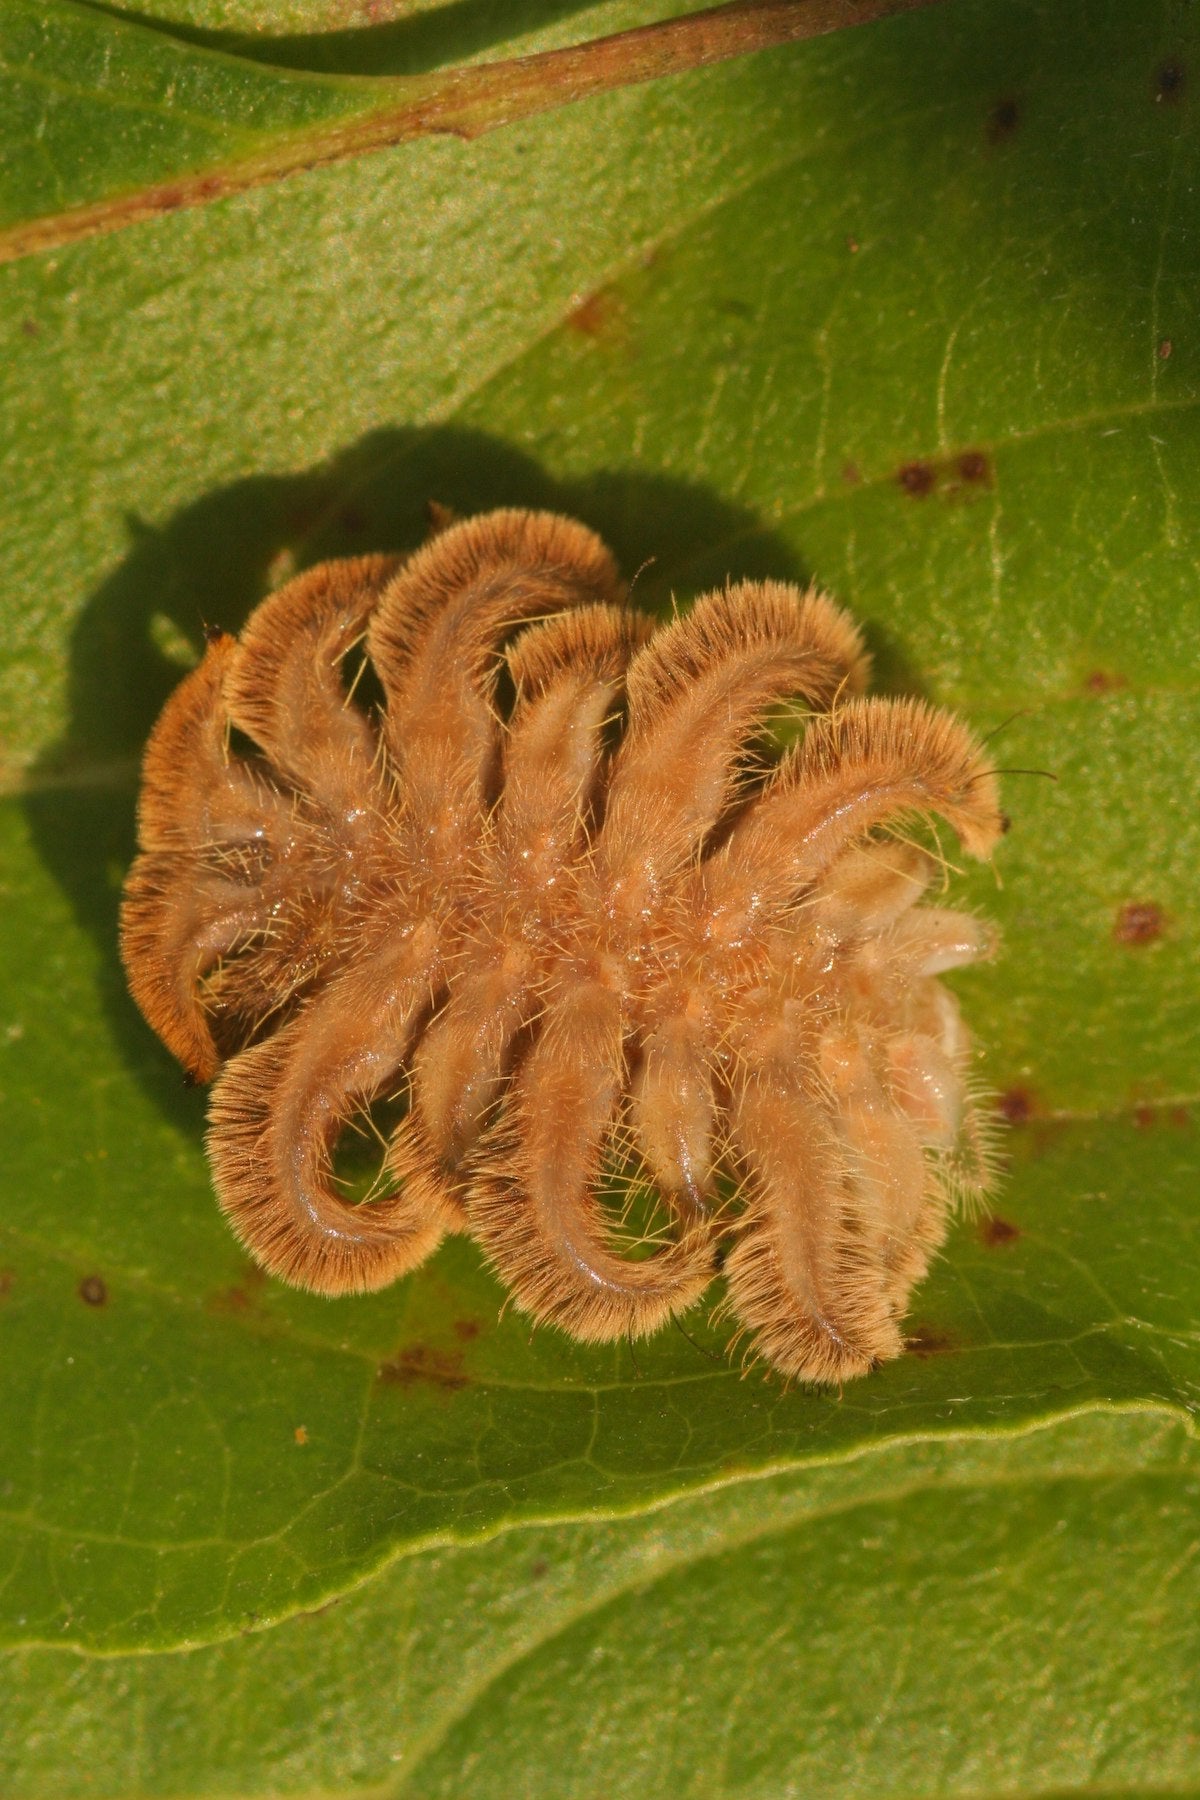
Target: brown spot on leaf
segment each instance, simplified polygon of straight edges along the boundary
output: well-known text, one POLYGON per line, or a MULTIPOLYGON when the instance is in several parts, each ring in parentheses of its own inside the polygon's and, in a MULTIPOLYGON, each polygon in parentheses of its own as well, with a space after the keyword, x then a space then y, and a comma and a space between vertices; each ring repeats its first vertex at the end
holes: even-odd
POLYGON ((1094 694, 1104 694, 1120 690, 1128 686, 1128 678, 1121 674, 1104 670, 1093 670, 1085 679, 1083 685, 1086 692, 1094 694))
POLYGON ((1157 347, 1157 354, 1159 359, 1164 361, 1170 358, 1173 348, 1172 340, 1168 338, 1163 338, 1159 343, 1157 347))
POLYGON ((15 1280, 15 1272, 9 1268, 0 1268, 0 1300, 6 1299, 10 1296, 15 1280))
POLYGON ((255 1263, 247 1262, 239 1281, 224 1289, 216 1290, 208 1296, 205 1305, 209 1312, 234 1316, 243 1314, 255 1306, 259 1296, 267 1281, 266 1271, 255 1263))
POLYGON ((947 500, 967 498, 971 493, 990 488, 994 482, 994 466, 990 455, 982 448, 970 447, 939 460, 917 459, 902 465, 896 473, 896 480, 902 491, 913 498, 922 499, 932 494, 947 500))
POLYGON ((40 336, 40 327, 34 319, 27 317, 22 320, 21 331, 27 338, 36 338, 40 336))
POLYGON ((1133 1108, 1132 1121, 1135 1128, 1141 1130, 1151 1130, 1164 1123, 1175 1129, 1190 1129, 1192 1121, 1190 1108, 1186 1104, 1177 1102, 1169 1105, 1161 1104, 1156 1105, 1149 1101, 1142 1101, 1133 1108))
POLYGON ((337 522, 339 531, 346 536, 360 536, 368 530, 369 520, 362 510, 351 505, 343 507, 338 513, 337 522))
POLYGON ((282 526, 282 536, 289 542, 306 537, 324 522, 328 512, 335 506, 337 497, 326 484, 311 481, 305 483, 288 505, 282 526))
POLYGON ((936 472, 931 462, 915 461, 904 465, 898 470, 896 479, 902 490, 907 494, 915 498, 923 498, 932 492, 936 483, 936 472))
POLYGON ((860 248, 860 242, 854 237, 850 235, 847 239, 847 248, 850 254, 857 254, 860 248))
POLYGON ((1003 1119, 1013 1124, 1023 1124, 1031 1118, 1035 1110, 1034 1097, 1028 1088, 1018 1085, 1013 1085, 1000 1094, 997 1101, 997 1109, 1003 1119))
POLYGON ((1131 901, 1122 905, 1118 910, 1113 930, 1114 938, 1118 943, 1131 946, 1140 946, 1156 941, 1163 933, 1165 926, 1165 916, 1161 907, 1153 901, 1131 901))
POLYGON ((998 1248, 1006 1246, 1019 1239, 1022 1234, 1020 1228, 1013 1223, 997 1215, 992 1215, 981 1220, 979 1227, 979 1235, 982 1242, 990 1248, 998 1248))
POLYGON ((382 1384, 403 1387, 430 1385, 449 1391, 458 1390, 468 1385, 470 1379, 465 1372, 461 1352, 443 1352, 427 1345, 419 1343, 406 1348, 379 1366, 378 1379, 382 1384))
POLYGON ((993 106, 988 115, 986 135, 989 143, 996 145, 1004 143, 1012 138, 1020 123, 1020 103, 1016 97, 1009 95, 1001 98, 993 106))
POLYGON ((861 471, 856 461, 850 460, 844 464, 841 472, 842 480, 849 485, 858 485, 862 479, 861 471))
POLYGON ((294 1441, 299 1446, 307 1445, 308 1441, 308 1435, 306 1427, 302 1425, 296 1427, 294 1433, 294 1441))
POLYGON ((1156 103, 1176 103, 1182 99, 1186 86, 1186 71, 1182 62, 1176 58, 1169 58, 1159 65, 1154 75, 1153 92, 1156 103))
POLYGON ((207 1310, 218 1314, 237 1315, 246 1312, 252 1305, 251 1296, 240 1286, 236 1284, 225 1289, 214 1291, 206 1301, 207 1310))
POLYGON ((542 1580, 548 1572, 549 1566, 547 1559, 539 1557, 531 1564, 529 1573, 532 1580, 542 1580))
POLYGON ((90 1275, 82 1280, 78 1289, 79 1296, 88 1306, 99 1307, 106 1305, 108 1297, 107 1285, 99 1275, 90 1275))
POLYGON ((463 1342, 469 1342, 478 1337, 482 1329, 480 1321, 469 1318, 455 1320, 453 1329, 457 1338, 463 1342))
POLYGON ((338 1596, 327 1601, 322 1605, 305 1610, 290 1616, 299 1621, 305 1621, 319 1618, 342 1606, 342 1598, 338 1596))
POLYGON ((609 332, 619 312, 618 304, 614 295, 608 290, 598 289, 577 302, 567 314, 565 323, 570 331, 593 340, 601 338, 609 332))
POLYGON ((906 1337, 907 1348, 914 1355, 921 1359, 952 1353, 958 1349, 959 1345, 951 1333, 943 1329, 924 1324, 917 1324, 906 1337))

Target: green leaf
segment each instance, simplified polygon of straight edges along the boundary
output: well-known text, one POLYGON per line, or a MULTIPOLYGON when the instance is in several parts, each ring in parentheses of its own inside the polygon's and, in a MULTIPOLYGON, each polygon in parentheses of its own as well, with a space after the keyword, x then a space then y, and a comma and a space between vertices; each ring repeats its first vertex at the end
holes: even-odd
MULTIPOLYGON (((0 111, 10 119, 16 154, 0 158, 0 261, 36 253, 229 195, 315 167, 435 133, 473 137, 597 93, 925 5, 930 0, 828 0, 817 15, 780 0, 751 0, 651 24, 616 38, 426 75, 381 73, 389 46, 375 33, 373 66, 365 76, 267 66, 205 47, 226 34, 193 29, 178 38, 96 9, 86 0, 8 0, 0 19, 0 111)), ((407 56, 420 58, 420 31, 408 34, 407 56)), ((285 63, 298 47, 283 39, 278 54, 285 63)))
POLYGON ((487 87, 486 73, 450 83, 418 76, 345 76, 274 67, 199 45, 70 0, 8 0, 0 20, 0 109, 9 122, 11 152, 0 160, 0 257, 27 254, 96 230, 108 230, 370 147, 372 136, 395 140, 433 129, 474 131, 490 124, 487 107, 476 117, 474 92, 487 87))
MULTIPOLYGON (((0 974, 0 1639, 10 1647, 0 1707, 4 1795, 444 1793, 957 1794, 1197 1790, 1193 1415, 1200 1389, 1195 1017, 1200 719, 1195 678, 1198 275, 1188 198, 1199 174, 1191 89, 1200 31, 1182 11, 954 0, 925 14, 588 102, 472 144, 428 140, 0 268, 0 397, 6 434, 0 733, 7 760, 0 974), (114 941, 141 743, 208 621, 235 627, 273 578, 324 554, 415 544, 429 497, 471 512, 499 502, 558 505, 604 532, 652 605, 732 575, 817 576, 867 621, 883 687, 952 703, 995 738, 1005 778, 1012 830, 990 871, 951 882, 1002 924, 1004 957, 959 985, 1012 1130, 996 1221, 962 1221, 913 1308, 914 1354, 838 1395, 788 1391, 725 1362, 726 1328, 701 1318, 636 1350, 588 1351, 517 1321, 465 1242, 387 1294, 329 1304, 255 1279, 218 1219, 201 1151, 203 1096, 186 1090, 126 998, 114 941)), ((6 169, 35 161, 18 112, 0 121, 6 169)), ((78 167, 117 152, 79 116, 78 167)), ((85 10, 48 2, 47 28, 85 10)))
POLYGON ((6 1794, 385 1793, 397 1800, 483 1800, 509 1794, 762 1796, 1038 1793, 1196 1794, 1195 1616, 1200 1594, 1194 1543, 1200 1467, 1196 1444, 1161 1416, 1095 1415, 1023 1436, 891 1447, 795 1476, 739 1484, 632 1520, 510 1531, 491 1544, 408 1556, 332 1608, 233 1643, 173 1656, 86 1660, 52 1648, 14 1654, 0 1775, 6 1794))

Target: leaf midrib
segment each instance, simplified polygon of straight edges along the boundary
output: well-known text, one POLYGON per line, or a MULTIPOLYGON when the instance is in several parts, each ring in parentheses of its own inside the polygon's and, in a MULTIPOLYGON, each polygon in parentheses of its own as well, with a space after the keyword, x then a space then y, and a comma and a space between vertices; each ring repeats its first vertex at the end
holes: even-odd
MULTIPOLYGON (((925 1476, 890 1488, 886 1494, 860 1495, 740 1532, 734 1529, 718 1544, 666 1554, 652 1571, 641 1570, 575 1608, 493 1665, 473 1687, 463 1690, 462 1704, 449 1709, 429 1732, 416 1736, 411 1760, 390 1793, 393 1800, 402 1800, 413 1778, 456 1728, 463 1723, 506 1677, 585 1621, 596 1619, 632 1595, 646 1596, 667 1580, 733 1553, 740 1553, 815 1524, 852 1516, 856 1512, 894 1506, 925 1494, 948 1491, 987 1493, 1035 1491, 1040 1487, 1069 1482, 1094 1487, 1097 1483, 1137 1478, 1178 1481, 1174 1467, 1150 1468, 1135 1463, 1122 1466, 1030 1473, 1023 1471, 981 1477, 977 1470, 961 1481, 925 1476)), ((887 1448, 894 1448, 901 1440, 892 1440, 887 1448)))
MULTIPOLYGON (((1185 1410, 1154 1399, 1135 1403, 1094 1401, 1010 1426, 984 1425, 937 1432, 909 1431, 800 1460, 790 1459, 716 1478, 628 1507, 554 1511, 467 1532, 428 1533, 389 1547, 387 1553, 358 1578, 330 1592, 329 1598, 346 1598, 403 1562, 442 1551, 470 1552, 504 1539, 550 1529, 594 1526, 604 1522, 629 1525, 696 1504, 717 1493, 868 1462, 882 1462, 897 1451, 994 1443, 1007 1449, 1022 1440, 1095 1418, 1132 1418, 1179 1430, 1189 1444, 1200 1439, 1198 1421, 1185 1410)), ((777 1518, 724 1527, 719 1541, 669 1549, 658 1568, 635 1572, 555 1626, 515 1656, 518 1662, 595 1612, 630 1593, 650 1588, 677 1572, 829 1520, 939 1492, 1016 1492, 1060 1482, 1084 1484, 1141 1477, 1179 1482, 1177 1462, 1164 1457, 1160 1466, 1131 1455, 1128 1460, 1031 1470, 1022 1464, 982 1473, 974 1466, 964 1473, 951 1458, 938 1470, 926 1470, 886 1489, 827 1499, 777 1518)), ((257 1635, 315 1610, 310 1603, 211 1637, 193 1637, 177 1645, 65 1646, 61 1638, 15 1637, 0 1645, 0 1651, 69 1649, 81 1659, 99 1661, 183 1653, 244 1635, 257 1635)), ((287 1535, 285 1529, 237 1545, 240 1550, 287 1535)), ((98 1542, 138 1545, 141 1541, 92 1534, 98 1542)), ((90 1534, 62 1529, 59 1535, 82 1540, 90 1534)))

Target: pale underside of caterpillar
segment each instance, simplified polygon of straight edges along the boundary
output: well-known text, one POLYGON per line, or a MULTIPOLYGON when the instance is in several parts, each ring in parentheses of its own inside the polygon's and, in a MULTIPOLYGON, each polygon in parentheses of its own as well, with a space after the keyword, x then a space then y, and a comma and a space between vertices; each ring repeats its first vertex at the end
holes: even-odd
POLYGON ((971 1090, 969 1039, 940 973, 988 954, 991 934, 977 918, 926 901, 942 865, 902 833, 914 816, 941 816, 972 856, 988 856, 1002 828, 993 773, 978 743, 954 717, 914 700, 861 699, 868 666, 858 629, 822 594, 775 582, 730 584, 661 626, 632 608, 609 552, 589 530, 562 517, 510 509, 447 526, 409 558, 374 556, 317 565, 260 603, 238 638, 219 633, 167 703, 147 747, 139 812, 140 853, 126 883, 121 940, 132 991, 148 1021, 195 1079, 214 1080, 208 1145, 219 1202, 248 1251, 274 1275, 329 1295, 379 1288, 418 1266, 448 1232, 470 1232, 521 1310, 586 1341, 645 1335, 695 1304, 719 1270, 749 1350, 794 1379, 836 1383, 902 1351, 902 1317, 960 1193, 987 1185, 986 1120, 971 1090), (334 1177, 333 1149, 354 1115, 401 1091, 410 1101, 389 1142, 383 1196, 353 1204, 334 1177), (653 1192, 656 1224, 633 1243, 619 1195, 653 1192), (347 690, 346 659, 375 671, 383 702, 361 707, 347 690), (774 753, 764 726, 784 709, 796 741, 774 753))

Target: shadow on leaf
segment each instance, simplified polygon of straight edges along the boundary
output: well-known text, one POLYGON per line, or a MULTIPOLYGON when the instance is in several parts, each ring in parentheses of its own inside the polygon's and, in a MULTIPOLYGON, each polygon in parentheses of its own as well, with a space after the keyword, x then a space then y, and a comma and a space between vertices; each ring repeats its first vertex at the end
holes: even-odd
POLYGON ((698 486, 634 472, 600 472, 579 483, 559 484, 518 451, 486 436, 451 428, 417 432, 395 428, 372 433, 323 466, 290 476, 252 476, 206 496, 157 529, 132 519, 130 553, 84 608, 71 641, 69 676, 70 723, 66 739, 41 760, 25 803, 38 850, 98 948, 102 998, 121 1055, 169 1118, 197 1137, 202 1127, 204 1097, 183 1087, 178 1067, 152 1036, 129 997, 116 943, 121 883, 135 851, 135 806, 138 763, 146 738, 169 692, 201 652, 206 625, 237 631, 262 595, 298 570, 329 557, 414 548, 427 533, 427 504, 432 498, 465 515, 505 504, 547 508, 580 518, 601 533, 634 583, 640 606, 665 611, 672 597, 655 579, 653 558, 699 571, 698 587, 730 577, 807 578, 787 544, 748 513, 698 486))
POLYGON ((212 28, 159 18, 144 10, 115 5, 97 8, 187 43, 274 66, 316 73, 371 76, 414 75, 465 62, 489 51, 506 55, 514 37, 546 29, 590 10, 592 0, 450 0, 446 4, 392 19, 376 20, 358 27, 274 36, 228 28, 212 28))

